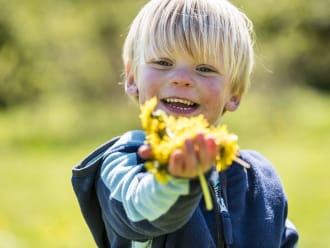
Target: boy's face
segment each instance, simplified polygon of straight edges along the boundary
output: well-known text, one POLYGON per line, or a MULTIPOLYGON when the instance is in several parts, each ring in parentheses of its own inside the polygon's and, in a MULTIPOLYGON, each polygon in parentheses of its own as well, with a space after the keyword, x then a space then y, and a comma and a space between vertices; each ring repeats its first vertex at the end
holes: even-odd
MULTIPOLYGON (((240 101, 240 96, 234 96, 230 94, 230 83, 228 79, 220 73, 220 68, 214 65, 205 63, 197 63, 187 52, 169 57, 159 58, 152 58, 140 64, 137 69, 137 77, 132 76, 128 76, 126 83, 126 93, 132 96, 137 96, 140 104, 155 96, 158 98, 157 108, 162 110, 171 115, 178 116, 195 116, 201 114, 212 124, 218 124, 220 118, 224 110, 233 111, 237 109, 240 101)), ((126 74, 129 75, 129 68, 126 74)))

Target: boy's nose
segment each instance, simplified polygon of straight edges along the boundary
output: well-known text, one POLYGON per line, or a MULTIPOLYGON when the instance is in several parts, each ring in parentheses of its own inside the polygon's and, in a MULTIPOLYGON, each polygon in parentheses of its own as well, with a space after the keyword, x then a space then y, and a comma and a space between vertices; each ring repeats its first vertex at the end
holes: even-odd
POLYGON ((178 86, 190 87, 192 84, 188 81, 177 80, 172 83, 178 86))
POLYGON ((172 84, 177 85, 175 86, 191 87, 193 84, 193 80, 191 74, 185 69, 179 69, 181 70, 176 70, 173 75, 171 79, 172 84))

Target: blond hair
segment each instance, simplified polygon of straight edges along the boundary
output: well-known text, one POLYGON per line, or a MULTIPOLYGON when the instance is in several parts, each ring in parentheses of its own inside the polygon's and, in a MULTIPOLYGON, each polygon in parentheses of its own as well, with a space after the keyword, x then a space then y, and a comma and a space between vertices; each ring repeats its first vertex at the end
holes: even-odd
POLYGON ((227 0, 150 0, 141 10, 134 20, 131 26, 124 45, 123 54, 123 60, 125 65, 130 65, 132 74, 136 77, 139 63, 146 60, 152 56, 156 57, 169 55, 178 52, 183 51, 188 53, 196 59, 202 61, 211 60, 221 66, 222 70, 222 74, 228 76, 232 85, 232 94, 243 94, 248 87, 253 64, 253 44, 251 36, 252 32, 252 24, 245 14, 239 10, 227 0))

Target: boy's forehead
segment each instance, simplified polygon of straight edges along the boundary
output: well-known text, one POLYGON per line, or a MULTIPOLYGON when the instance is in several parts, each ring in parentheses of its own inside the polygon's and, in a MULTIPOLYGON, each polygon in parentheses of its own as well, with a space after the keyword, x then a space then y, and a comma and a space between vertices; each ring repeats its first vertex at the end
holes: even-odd
POLYGON ((204 47, 198 47, 198 49, 190 47, 189 46, 188 44, 179 44, 179 40, 178 42, 170 42, 164 41, 156 47, 153 48, 149 46, 146 46, 145 56, 146 55, 147 56, 158 57, 159 58, 171 56, 180 57, 189 57, 193 59, 197 59, 201 60, 202 58, 209 59, 213 59, 216 57, 214 52, 208 56, 208 52, 204 51, 204 47))
POLYGON ((152 42, 144 45, 144 57, 154 57, 158 58, 169 57, 186 57, 188 56, 195 60, 202 61, 206 62, 207 61, 214 63, 218 60, 220 55, 219 52, 220 43, 213 40, 207 39, 211 36, 204 36, 202 40, 201 38, 198 42, 194 41, 196 35, 191 34, 191 39, 187 42, 187 33, 182 33, 178 32, 171 36, 173 38, 167 37, 166 38, 157 36, 153 37, 152 42))

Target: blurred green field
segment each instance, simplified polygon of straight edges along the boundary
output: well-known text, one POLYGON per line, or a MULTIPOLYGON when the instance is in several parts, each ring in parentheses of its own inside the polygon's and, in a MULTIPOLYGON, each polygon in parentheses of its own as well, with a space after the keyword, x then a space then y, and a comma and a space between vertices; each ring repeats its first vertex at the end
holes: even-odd
MULTIPOLYGON (((70 182, 71 168, 93 149, 110 138, 128 129, 139 128, 137 107, 124 96, 122 100, 114 99, 103 103, 80 106, 70 98, 46 97, 42 104, 16 108, 0 114, 0 154, 1 158, 0 175, 0 194, 1 198, 0 211, 0 246, 5 248, 38 247, 74 248, 95 247, 91 236, 83 220, 73 193, 70 182)), ((223 120, 231 130, 239 135, 241 148, 257 149, 272 161, 280 174, 289 198, 289 215, 299 230, 300 234, 300 248, 316 247, 328 247, 330 240, 328 233, 330 217, 330 195, 328 191, 330 184, 330 169, 325 160, 329 158, 330 144, 330 118, 329 111, 330 101, 329 96, 300 88, 295 88, 271 93, 250 92, 243 101, 241 108, 235 113, 226 115, 223 120)))

